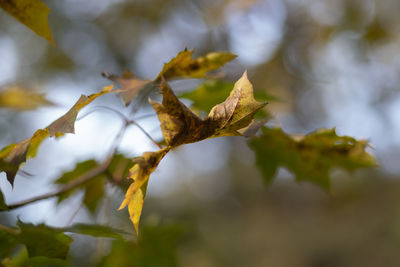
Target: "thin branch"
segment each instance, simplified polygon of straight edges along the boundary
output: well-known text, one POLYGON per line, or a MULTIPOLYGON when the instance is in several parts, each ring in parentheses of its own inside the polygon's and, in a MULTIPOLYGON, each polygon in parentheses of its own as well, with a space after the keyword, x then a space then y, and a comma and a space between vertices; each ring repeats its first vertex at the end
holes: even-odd
POLYGON ((78 121, 95 112, 101 110, 114 112, 113 113, 120 116, 124 121, 128 121, 129 120, 124 114, 117 110, 106 106, 96 106, 91 110, 84 114, 75 120, 78 121))
POLYGON ((78 186, 86 182, 100 174, 104 172, 110 164, 113 154, 104 161, 104 162, 95 168, 92 169, 86 173, 80 176, 76 179, 66 184, 57 190, 53 192, 51 192, 38 196, 12 204, 7 205, 8 209, 11 210, 16 209, 29 204, 54 197, 69 191, 78 186))

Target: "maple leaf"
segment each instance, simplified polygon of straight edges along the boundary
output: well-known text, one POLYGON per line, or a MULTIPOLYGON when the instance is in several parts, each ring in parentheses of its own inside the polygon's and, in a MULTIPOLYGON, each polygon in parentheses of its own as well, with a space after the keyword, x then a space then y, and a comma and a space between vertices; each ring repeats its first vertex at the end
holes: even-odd
POLYGON ((0 164, 0 172, 4 171, 7 176, 7 180, 13 185, 15 177, 21 165, 29 158, 36 156, 38 148, 44 139, 55 136, 57 137, 67 133, 74 133, 74 125, 79 111, 98 97, 111 92, 120 92, 117 90, 112 90, 113 85, 104 87, 99 93, 92 94, 88 96, 82 95, 72 108, 65 114, 45 128, 37 130, 32 137, 24 140, 17 144, 11 144, 7 146, 0 151, 0 161, 8 165, 0 164))
MULTIPOLYGON (((185 98, 191 100, 191 109, 198 111, 203 111, 208 112, 216 105, 224 101, 227 95, 229 95, 235 83, 221 80, 208 80, 200 85, 195 89, 187 92, 185 92, 179 95, 180 98, 185 98)), ((275 101, 279 99, 269 94, 264 91, 255 91, 254 94, 255 98, 259 101, 275 101)), ((268 114, 260 114, 264 117, 268 114)))
POLYGON ((162 158, 167 154, 170 149, 169 146, 165 148, 155 152, 146 152, 140 157, 134 159, 134 163, 136 163, 130 170, 129 178, 133 180, 133 183, 129 187, 126 193, 125 199, 120 206, 119 209, 120 210, 128 206, 128 208, 130 219, 134 225, 136 233, 139 234, 139 223, 147 188, 148 181, 151 174, 157 167, 162 158))
POLYGON ((149 99, 150 102, 156 112, 161 123, 161 129, 166 143, 171 146, 176 146, 187 143, 195 142, 206 138, 210 135, 205 130, 204 121, 196 115, 177 98, 165 80, 163 80, 161 86, 163 97, 162 104, 149 99))
POLYGON ((349 136, 338 136, 334 129, 322 129, 304 136, 290 136, 285 133, 279 128, 269 128, 263 127, 261 136, 250 139, 249 146, 255 151, 256 159, 256 163, 264 177, 265 182, 269 183, 275 175, 279 167, 285 167, 294 174, 297 181, 308 181, 328 189, 330 185, 329 173, 335 167, 340 167, 350 171, 360 168, 377 166, 373 156, 366 152, 367 142, 363 140, 359 141, 349 136))
POLYGON ((130 71, 126 71, 120 76, 107 72, 103 72, 102 76, 121 85, 122 89, 121 96, 125 104, 128 105, 134 99, 137 94, 147 88, 149 92, 155 88, 153 84, 158 84, 162 79, 185 78, 202 78, 210 71, 218 69, 237 56, 227 52, 213 52, 208 54, 204 57, 192 58, 193 50, 188 50, 186 49, 178 53, 177 56, 172 59, 167 63, 165 63, 162 70, 154 80, 145 80, 135 77, 130 71))
POLYGON ((241 135, 240 130, 246 128, 251 123, 256 112, 266 105, 266 102, 259 102, 254 99, 253 92, 253 87, 249 81, 245 72, 241 78, 236 82, 228 98, 223 102, 213 107, 208 116, 203 120, 196 115, 179 100, 165 81, 162 82, 161 87, 163 98, 162 104, 149 100, 156 112, 161 123, 161 127, 164 138, 167 144, 172 147, 188 143, 191 143, 203 140, 207 138, 225 136, 234 136, 241 135))
POLYGON ((122 76, 119 76, 111 73, 105 72, 102 73, 103 77, 107 78, 108 79, 121 85, 123 90, 120 95, 126 105, 128 105, 139 92, 143 89, 148 86, 151 86, 152 82, 151 80, 143 80, 136 77, 129 71, 125 71, 122 76))
POLYGON ((166 79, 170 79, 179 77, 186 78, 201 78, 205 76, 209 71, 215 70, 221 67, 230 61, 237 57, 237 56, 228 52, 215 52, 209 53, 204 57, 200 57, 192 59, 193 50, 189 50, 185 49, 185 50, 178 53, 177 56, 172 59, 164 65, 162 70, 154 81, 160 81, 162 76, 166 79))
POLYGON ((20 242, 26 245, 30 257, 40 256, 51 257, 55 258, 66 259, 69 249, 70 245, 73 241, 73 239, 65 234, 61 233, 55 229, 42 224, 37 225, 29 224, 18 221, 18 225, 21 231, 17 237, 20 242))
POLYGON ((48 23, 48 14, 50 10, 42 1, 38 0, 0 0, 0 7, 19 21, 24 24, 37 34, 41 36, 53 44, 53 40, 50 29, 48 23))
POLYGON ((213 107, 209 114, 207 119, 217 123, 218 127, 213 136, 215 137, 219 136, 242 135, 236 131, 247 127, 252 121, 255 114, 268 103, 266 102, 259 102, 255 100, 253 87, 247 76, 247 72, 244 72, 243 76, 235 83, 234 87, 229 96, 224 102, 213 107))

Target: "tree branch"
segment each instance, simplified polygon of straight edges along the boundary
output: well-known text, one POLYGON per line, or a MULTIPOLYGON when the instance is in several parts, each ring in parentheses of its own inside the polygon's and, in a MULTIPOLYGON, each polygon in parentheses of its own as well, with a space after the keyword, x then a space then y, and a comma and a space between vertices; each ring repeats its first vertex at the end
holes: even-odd
POLYGON ((54 197, 66 192, 86 182, 100 174, 104 172, 110 164, 113 154, 112 154, 101 164, 95 168, 92 169, 86 173, 80 176, 76 179, 66 184, 57 190, 53 192, 51 192, 35 197, 25 200, 12 204, 7 205, 8 210, 13 210, 32 203, 54 197))

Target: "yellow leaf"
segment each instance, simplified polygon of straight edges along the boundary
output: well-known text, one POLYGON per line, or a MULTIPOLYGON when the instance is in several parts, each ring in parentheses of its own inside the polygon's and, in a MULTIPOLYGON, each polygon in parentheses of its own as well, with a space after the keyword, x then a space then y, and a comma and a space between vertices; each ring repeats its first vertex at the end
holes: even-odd
POLYGON ((19 21, 24 24, 37 34, 41 36, 53 44, 53 40, 50 29, 48 23, 48 14, 50 10, 42 1, 38 0, 0 0, 0 7, 19 21))
POLYGON ((98 93, 92 94, 88 96, 82 95, 72 108, 65 114, 45 128, 37 130, 32 137, 25 140, 17 144, 12 144, 4 148, 0 152, 0 162, 5 163, 0 165, 0 172, 6 172, 7 178, 10 183, 13 184, 16 175, 20 167, 27 159, 36 155, 38 148, 44 139, 55 136, 57 137, 66 133, 74 133, 74 126, 77 115, 80 109, 92 102, 96 98, 104 94, 112 92, 120 92, 117 90, 112 90, 113 86, 112 85, 106 87, 98 93))
POLYGON ((193 50, 186 50, 179 52, 177 56, 164 65, 164 67, 155 80, 156 81, 160 81, 162 76, 166 79, 176 78, 180 77, 185 78, 201 78, 205 76, 209 71, 215 70, 221 67, 228 62, 236 58, 236 55, 232 54, 228 52, 213 52, 208 54, 204 57, 200 57, 192 59, 193 50))
POLYGON ((162 158, 167 154, 171 147, 168 147, 155 152, 147 152, 143 153, 142 157, 135 158, 134 161, 136 163, 130 170, 129 176, 134 182, 129 186, 124 200, 118 209, 120 210, 128 206, 129 215, 131 220, 134 225, 137 234, 139 233, 138 228, 145 195, 148 181, 151 174, 157 167, 162 158))
POLYGON ((7 87, 0 91, 0 107, 10 108, 17 110, 33 110, 41 106, 50 106, 54 104, 45 98, 44 94, 40 94, 36 93, 31 90, 15 85, 7 87))
POLYGON ((214 135, 214 137, 232 135, 241 135, 236 131, 246 127, 251 123, 255 114, 268 103, 264 102, 259 102, 255 100, 253 87, 247 76, 247 72, 244 72, 241 78, 235 83, 234 87, 229 96, 224 102, 215 106, 209 113, 208 118, 214 121, 217 121, 219 125, 219 129, 214 135))

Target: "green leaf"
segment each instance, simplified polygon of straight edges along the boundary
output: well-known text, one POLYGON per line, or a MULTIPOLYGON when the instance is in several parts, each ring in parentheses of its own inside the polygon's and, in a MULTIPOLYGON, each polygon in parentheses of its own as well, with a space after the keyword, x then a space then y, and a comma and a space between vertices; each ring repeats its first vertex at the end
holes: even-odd
MULTIPOLYGON (((98 205, 103 197, 104 193, 104 187, 106 179, 105 174, 101 174, 93 178, 79 186, 58 196, 58 203, 60 203, 67 198, 81 190, 85 190, 83 202, 90 212, 93 213, 96 211, 98 205)), ((55 181, 56 184, 66 184, 77 179, 89 171, 95 168, 99 165, 95 160, 88 160, 83 162, 77 163, 74 170, 64 173, 60 178, 55 181)))
POLYGON ((40 257, 42 256, 29 258, 28 252, 25 246, 24 245, 21 249, 10 258, 7 258, 0 263, 4 264, 0 266, 9 267, 24 267, 28 266, 39 267, 63 267, 68 266, 67 261, 55 258, 40 257))
POLYGON ((7 257, 12 253, 15 248, 19 243, 18 239, 16 235, 16 234, 11 231, 6 231, 8 230, 7 228, 3 229, 5 227, 0 227, 0 259, 7 257))
POLYGON ((102 237, 119 239, 123 239, 122 234, 128 234, 128 233, 121 230, 115 229, 108 226, 97 225, 81 224, 74 224, 72 226, 60 229, 63 232, 71 232, 84 235, 89 235, 95 237, 102 237))
POLYGON ((62 233, 43 224, 38 225, 28 224, 18 221, 18 225, 22 231, 18 237, 18 240, 22 243, 26 245, 28 252, 30 257, 42 256, 46 257, 53 258, 65 259, 69 251, 69 247, 73 240, 68 236, 62 233))
POLYGON ((2 191, 0 189, 0 211, 3 211, 8 210, 8 206, 6 205, 2 191))
POLYGON ((47 40, 51 43, 53 43, 53 39, 51 33, 48 23, 48 14, 50 10, 42 1, 38 0, 0 0, 0 7, 19 21, 24 24, 37 34, 41 36, 47 40))
POLYGON ((178 53, 176 57, 172 59, 167 63, 164 66, 162 70, 154 81, 160 81, 162 76, 166 79, 181 78, 200 78, 205 77, 207 73, 213 70, 216 70, 235 58, 237 56, 228 52, 213 52, 208 54, 204 57, 200 57, 192 59, 193 50, 189 50, 185 49, 185 50, 178 53))
POLYGON ((172 267, 179 266, 176 248, 177 241, 182 236, 183 230, 179 225, 144 225, 140 236, 137 243, 118 240, 114 241, 109 255, 105 256, 97 266, 102 267, 127 266, 133 266, 148 267, 155 266, 172 267))
POLYGON ((330 172, 333 168, 338 167, 351 171, 360 168, 377 166, 374 158, 365 150, 368 145, 367 141, 361 140, 359 141, 351 137, 345 136, 338 136, 334 129, 322 129, 304 136, 290 136, 285 133, 279 128, 269 128, 263 127, 261 136, 253 138, 249 141, 249 146, 254 150, 256 157, 256 163, 264 177, 265 182, 270 183, 276 174, 279 167, 285 167, 295 175, 296 180, 301 181, 308 181, 327 189, 331 186, 329 176, 330 172))
POLYGON ((35 156, 39 147, 43 140, 50 136, 51 137, 55 136, 57 137, 67 133, 74 133, 74 126, 77 115, 80 110, 98 97, 105 94, 113 92, 120 92, 117 90, 112 90, 113 85, 104 87, 100 92, 88 96, 82 95, 72 108, 65 114, 44 129, 40 129, 35 132, 32 137, 25 140, 17 144, 11 144, 7 146, 0 151, 0 172, 4 171, 7 176, 7 180, 13 185, 15 177, 21 165, 28 159, 35 156))

